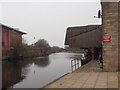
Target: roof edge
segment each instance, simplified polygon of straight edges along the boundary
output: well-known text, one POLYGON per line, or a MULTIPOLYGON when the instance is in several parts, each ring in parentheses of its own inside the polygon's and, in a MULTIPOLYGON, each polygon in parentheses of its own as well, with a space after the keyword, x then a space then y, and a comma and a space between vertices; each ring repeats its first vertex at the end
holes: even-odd
POLYGON ((99 25, 91 25, 79 26, 68 27, 66 30, 68 30, 72 28, 84 28, 94 26, 102 26, 102 24, 97 24, 99 25))
POLYGON ((8 29, 13 30, 16 32, 23 34, 28 34, 25 32, 19 31, 19 30, 11 27, 4 24, 0 24, 0 26, 2 26, 8 28, 8 29))

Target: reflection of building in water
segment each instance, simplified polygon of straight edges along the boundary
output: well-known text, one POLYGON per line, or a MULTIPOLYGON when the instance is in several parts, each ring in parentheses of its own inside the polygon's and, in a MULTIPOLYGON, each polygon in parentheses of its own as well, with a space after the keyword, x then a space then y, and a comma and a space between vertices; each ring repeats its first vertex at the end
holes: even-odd
POLYGON ((11 62, 13 63, 9 62, 5 63, 7 62, 3 62, 2 69, 3 69, 2 72, 2 88, 8 88, 19 82, 25 78, 25 77, 21 75, 22 71, 22 69, 21 65, 17 62, 11 62))
POLYGON ((49 59, 47 57, 45 58, 40 58, 36 59, 38 58, 23 60, 25 61, 16 61, 18 60, 10 61, 4 61, 2 65, 2 72, 3 70, 2 75, 2 88, 9 88, 22 81, 28 73, 30 69, 29 70, 29 66, 33 64, 33 63, 37 65, 39 67, 45 67, 49 65, 50 63, 49 59))

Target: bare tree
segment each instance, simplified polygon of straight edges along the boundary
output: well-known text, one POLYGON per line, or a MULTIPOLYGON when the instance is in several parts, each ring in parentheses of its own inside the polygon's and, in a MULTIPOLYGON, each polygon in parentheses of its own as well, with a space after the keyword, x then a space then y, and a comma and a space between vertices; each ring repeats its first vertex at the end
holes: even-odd
POLYGON ((49 54, 50 45, 49 44, 45 39, 40 39, 34 44, 35 48, 37 48, 42 54, 42 56, 45 56, 49 54))

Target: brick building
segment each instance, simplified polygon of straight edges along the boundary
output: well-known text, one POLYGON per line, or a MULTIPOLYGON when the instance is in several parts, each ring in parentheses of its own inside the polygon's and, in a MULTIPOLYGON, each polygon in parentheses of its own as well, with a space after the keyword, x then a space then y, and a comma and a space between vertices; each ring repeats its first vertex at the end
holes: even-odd
POLYGON ((88 26, 85 26, 84 28, 82 27, 78 27, 68 28, 66 36, 65 45, 69 45, 71 47, 83 48, 87 48, 102 47, 103 63, 103 70, 106 71, 116 71, 120 70, 120 59, 119 61, 120 55, 120 48, 119 50, 120 44, 120 29, 119 31, 120 23, 120 2, 105 2, 105 0, 101 0, 102 14, 102 30, 93 30, 91 32, 90 28, 92 29, 92 28, 94 29, 94 26, 89 26, 90 27, 89 29, 88 26), (111 37, 110 41, 108 42, 102 42, 101 37, 104 37, 107 36, 111 37), (81 30, 76 30, 79 29, 81 30))
POLYGON ((16 45, 21 44, 22 40, 22 35, 25 34, 27 33, 25 33, 20 31, 14 28, 8 27, 10 26, 2 25, 1 24, 1 28, 0 32, 2 36, 0 37, 2 38, 1 41, 2 51, 1 49, 2 53, 2 58, 9 57, 9 50, 14 48, 14 46, 18 46, 16 45))
POLYGON ((120 45, 120 29, 119 31, 120 27, 119 29, 120 23, 120 2, 104 2, 104 0, 102 0, 101 4, 102 8, 102 16, 103 32, 103 36, 109 35, 110 37, 111 35, 111 41, 109 42, 104 43, 103 41, 103 70, 106 71, 118 71, 120 63, 119 64, 120 60, 119 62, 120 53, 119 55, 120 49, 118 49, 120 45))

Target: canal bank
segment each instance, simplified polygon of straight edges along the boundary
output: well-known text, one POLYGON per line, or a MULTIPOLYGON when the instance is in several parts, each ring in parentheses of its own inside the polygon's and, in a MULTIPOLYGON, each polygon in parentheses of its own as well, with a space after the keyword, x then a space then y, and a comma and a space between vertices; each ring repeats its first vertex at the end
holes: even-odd
POLYGON ((79 69, 75 71, 72 73, 70 73, 53 82, 49 84, 42 88, 105 88, 105 89, 109 88, 113 88, 117 89, 118 87, 118 72, 102 72, 102 68, 101 70, 100 65, 97 61, 93 60, 87 64, 83 66, 79 69))
POLYGON ((79 53, 69 53, 62 52, 58 53, 54 53, 50 55, 47 57, 42 57, 31 58, 23 60, 16 60, 6 61, 2 62, 2 87, 5 88, 41 88, 51 82, 68 73, 71 72, 71 60, 77 58, 81 56, 81 54, 79 53))

